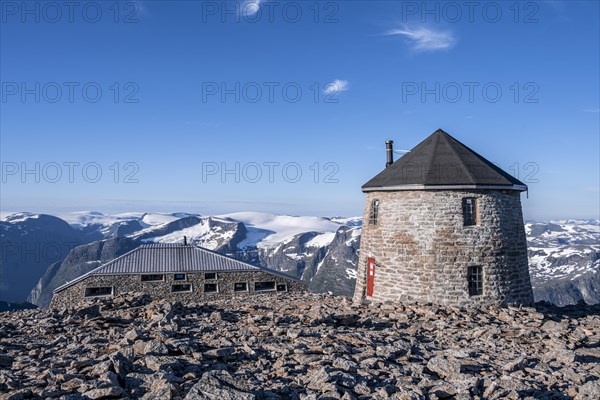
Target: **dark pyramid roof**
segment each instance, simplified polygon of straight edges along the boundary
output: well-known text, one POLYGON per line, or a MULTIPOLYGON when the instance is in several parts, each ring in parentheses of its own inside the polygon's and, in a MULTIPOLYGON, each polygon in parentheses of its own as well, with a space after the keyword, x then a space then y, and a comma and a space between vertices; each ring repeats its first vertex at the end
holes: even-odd
POLYGON ((385 190, 436 189, 486 189, 527 190, 527 186, 442 130, 439 129, 369 181, 362 187, 363 191, 385 190))

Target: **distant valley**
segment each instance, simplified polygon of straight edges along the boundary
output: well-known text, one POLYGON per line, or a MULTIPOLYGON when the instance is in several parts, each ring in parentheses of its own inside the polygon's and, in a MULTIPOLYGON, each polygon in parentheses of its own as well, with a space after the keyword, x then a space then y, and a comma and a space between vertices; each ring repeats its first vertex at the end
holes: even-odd
MULTIPOLYGON (((182 242, 184 235, 192 243, 257 265, 261 265, 287 273, 302 279, 312 291, 348 296, 353 294, 360 242, 361 218, 293 216, 246 212, 215 216, 181 213, 164 214, 156 213, 132 213, 108 215, 97 212, 79 212, 54 216, 39 214, 21 213, 6 215, 0 222, 0 237, 2 241, 2 256, 0 268, 0 300, 11 302, 27 301, 43 307, 48 305, 55 288, 144 243, 151 242, 173 243, 182 242)), ((598 220, 585 221, 571 220, 526 223, 529 250, 530 270, 536 301, 546 300, 558 305, 574 304, 582 300, 590 304, 600 303, 600 225, 598 220)))

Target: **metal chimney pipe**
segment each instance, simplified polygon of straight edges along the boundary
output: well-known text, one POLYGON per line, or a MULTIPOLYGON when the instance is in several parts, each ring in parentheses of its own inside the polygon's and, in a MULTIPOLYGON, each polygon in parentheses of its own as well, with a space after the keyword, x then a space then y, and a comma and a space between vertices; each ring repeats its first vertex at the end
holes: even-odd
POLYGON ((393 164, 393 140, 387 140, 386 143, 386 158, 387 156, 386 168, 393 164))
POLYGON ((185 246, 187 246, 188 245, 187 240, 187 236, 185 236, 183 237, 184 245, 185 246))

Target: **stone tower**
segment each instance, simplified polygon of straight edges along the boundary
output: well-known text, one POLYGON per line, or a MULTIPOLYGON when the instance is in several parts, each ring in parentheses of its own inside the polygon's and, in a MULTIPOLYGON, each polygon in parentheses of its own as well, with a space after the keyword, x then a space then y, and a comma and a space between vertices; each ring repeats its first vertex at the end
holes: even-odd
POLYGON ((455 306, 478 306, 534 303, 528 268, 527 246, 519 194, 528 187, 443 131, 439 129, 395 162, 392 159, 392 141, 387 142, 388 162, 385 169, 362 187, 366 200, 357 277, 354 300, 420 302, 427 302, 455 306))

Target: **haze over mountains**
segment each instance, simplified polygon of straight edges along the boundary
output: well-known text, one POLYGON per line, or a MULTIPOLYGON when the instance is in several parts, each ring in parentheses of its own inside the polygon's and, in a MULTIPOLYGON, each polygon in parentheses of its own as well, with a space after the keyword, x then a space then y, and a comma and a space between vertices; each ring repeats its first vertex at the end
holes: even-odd
MULTIPOLYGON (((40 214, 20 213, 5 215, 0 223, 0 237, 2 241, 2 258, 0 268, 0 301, 29 301, 40 306, 48 306, 55 288, 146 242, 181 242, 186 235, 189 242, 254 264, 258 264, 290 274, 304 280, 310 290, 348 296, 353 294, 360 240, 361 218, 294 216, 249 212, 212 216, 184 213, 131 213, 108 215, 97 212, 78 212, 53 216, 40 214)), ((559 305, 572 304, 582 300, 591 304, 600 302, 600 225, 598 220, 582 221, 569 220, 525 224, 529 247, 530 269, 536 301, 546 300, 559 305)))

